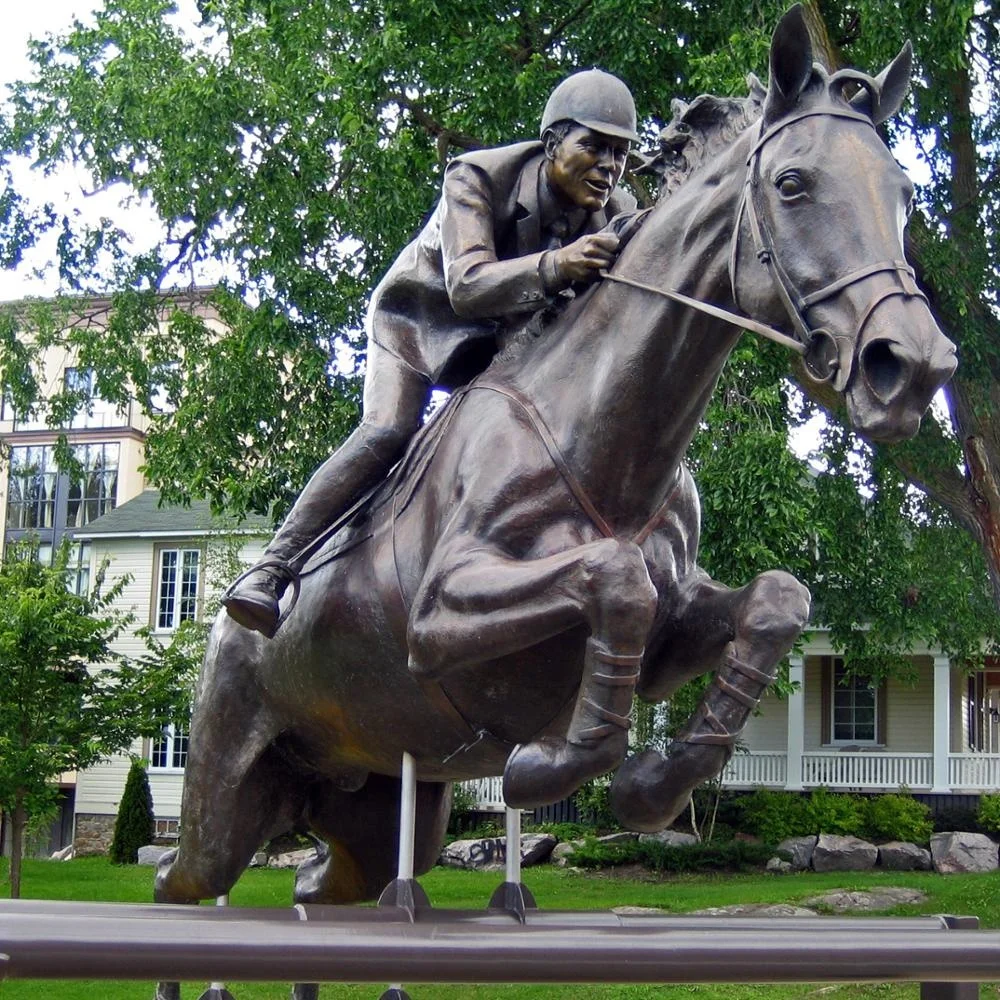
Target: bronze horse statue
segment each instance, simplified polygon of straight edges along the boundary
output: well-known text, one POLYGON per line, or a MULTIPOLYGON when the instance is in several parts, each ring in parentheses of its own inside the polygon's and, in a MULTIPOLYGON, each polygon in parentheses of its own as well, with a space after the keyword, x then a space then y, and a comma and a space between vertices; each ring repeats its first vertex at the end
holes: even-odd
POLYGON ((161 863, 155 890, 158 901, 190 902, 227 893, 263 841, 291 827, 310 830, 330 848, 298 871, 295 894, 299 902, 341 903, 375 897, 395 876, 401 756, 413 755, 418 776, 415 871, 426 871, 438 857, 449 810, 451 782, 505 772, 506 797, 513 806, 558 800, 585 779, 619 766, 612 799, 622 821, 636 829, 661 829, 683 808, 693 787, 722 770, 739 731, 808 619, 809 592, 785 571, 769 571, 735 591, 711 579, 697 565, 700 503, 683 459, 740 328, 656 291, 670 290, 791 330, 811 372, 842 393, 857 431, 884 442, 913 435, 933 395, 955 369, 954 347, 938 328, 903 259, 903 229, 913 189, 874 128, 898 108, 909 82, 909 48, 878 77, 815 67, 801 10, 793 7, 776 28, 760 113, 654 208, 623 250, 610 276, 576 298, 542 333, 513 345, 427 424, 392 478, 307 566, 293 612, 270 642, 221 615, 215 622, 198 688, 185 784, 179 850, 161 863), (703 700, 668 756, 649 751, 624 761, 632 693, 661 701, 688 680, 715 671, 703 700))

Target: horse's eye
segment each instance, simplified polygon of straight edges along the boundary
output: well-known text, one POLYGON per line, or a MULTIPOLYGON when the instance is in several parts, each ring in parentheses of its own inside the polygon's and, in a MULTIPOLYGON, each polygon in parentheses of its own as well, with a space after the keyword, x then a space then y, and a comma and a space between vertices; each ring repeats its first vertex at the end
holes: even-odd
POLYGON ((789 171, 779 176, 776 182, 776 187, 778 191, 783 198, 793 198, 803 193, 805 189, 803 181, 800 175, 797 172, 789 171))

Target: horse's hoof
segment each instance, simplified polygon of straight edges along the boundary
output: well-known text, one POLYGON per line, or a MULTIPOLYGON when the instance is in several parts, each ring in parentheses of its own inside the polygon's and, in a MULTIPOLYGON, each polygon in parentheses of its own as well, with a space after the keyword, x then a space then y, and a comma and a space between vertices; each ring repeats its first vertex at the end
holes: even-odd
POLYGON ((653 833, 664 829, 679 816, 688 805, 692 791, 704 781, 717 775, 726 763, 726 748, 717 746, 674 743, 668 757, 653 749, 648 749, 628 759, 616 773, 610 788, 610 805, 615 816, 625 828, 641 832, 653 833))
POLYGON ((530 743, 517 745, 511 753, 505 767, 503 779, 504 800, 509 807, 525 809, 535 808, 569 797, 586 781, 599 776, 617 766, 625 752, 625 732, 618 738, 610 736, 592 746, 584 746, 556 738, 544 738, 530 743))

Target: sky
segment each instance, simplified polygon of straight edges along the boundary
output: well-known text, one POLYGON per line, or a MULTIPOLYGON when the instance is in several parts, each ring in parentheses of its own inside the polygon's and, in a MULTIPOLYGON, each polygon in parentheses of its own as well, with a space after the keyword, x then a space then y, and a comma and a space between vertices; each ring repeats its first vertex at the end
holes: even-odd
MULTIPOLYGON (((50 34, 60 34, 69 29, 75 17, 87 22, 93 9, 101 6, 99 0, 35 0, 34 3, 8 4, 4 12, 3 29, 0 33, 0 99, 6 100, 7 86, 16 80, 31 76, 32 67, 26 55, 29 39, 40 39, 50 34)), ((59 211, 79 210, 89 217, 115 216, 119 192, 85 193, 86 179, 66 169, 49 178, 25 167, 17 170, 15 177, 19 189, 30 190, 33 200, 51 200, 59 211)), ((0 270, 0 301, 21 298, 28 295, 39 296, 53 294, 57 289, 53 278, 38 279, 31 274, 32 269, 45 264, 52 255, 49 246, 42 246, 15 272, 0 270)), ((147 209, 144 222, 135 228, 139 240, 154 242, 159 228, 153 212, 147 209)), ((180 0, 178 6, 193 18, 193 0, 180 0)), ((141 207, 131 207, 129 215, 131 230, 141 207)))

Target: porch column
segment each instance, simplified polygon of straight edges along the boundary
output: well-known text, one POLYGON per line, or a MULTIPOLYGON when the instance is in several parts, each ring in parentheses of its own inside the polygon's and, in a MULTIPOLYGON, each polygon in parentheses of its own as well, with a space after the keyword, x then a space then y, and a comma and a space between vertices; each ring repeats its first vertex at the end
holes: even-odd
POLYGON ((789 679, 795 687, 788 697, 787 707, 786 790, 798 791, 803 789, 802 776, 802 755, 804 751, 805 708, 804 693, 804 660, 802 656, 794 655, 789 658, 789 679))
POLYGON ((949 658, 944 656, 934 656, 933 740, 933 762, 932 793, 947 793, 951 791, 949 777, 951 671, 949 658))

